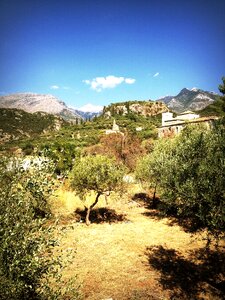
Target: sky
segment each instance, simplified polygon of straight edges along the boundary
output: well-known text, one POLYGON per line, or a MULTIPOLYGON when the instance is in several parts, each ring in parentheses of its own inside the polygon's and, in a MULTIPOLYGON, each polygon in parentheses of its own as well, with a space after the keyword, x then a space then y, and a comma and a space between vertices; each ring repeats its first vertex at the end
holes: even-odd
POLYGON ((80 108, 91 103, 94 107, 127 100, 154 100, 167 95, 177 95, 182 88, 191 88, 195 87, 210 91, 218 92, 218 86, 225 75, 225 0, 219 0, 113 0, 9 0, 0 0, 0 95, 28 92, 43 94, 51 94, 63 101, 69 106, 80 108))

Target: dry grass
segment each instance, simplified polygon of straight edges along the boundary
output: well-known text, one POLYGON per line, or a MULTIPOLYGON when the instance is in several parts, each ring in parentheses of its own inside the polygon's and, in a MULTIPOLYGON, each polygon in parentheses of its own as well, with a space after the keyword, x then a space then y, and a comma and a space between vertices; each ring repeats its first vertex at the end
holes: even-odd
MULTIPOLYGON (((67 230, 62 245, 62 249, 74 248, 76 252, 74 261, 64 276, 69 278, 77 274, 78 280, 81 284, 81 292, 84 299, 91 300, 111 299, 115 300, 154 299, 222 299, 221 289, 214 285, 212 280, 220 284, 224 279, 221 269, 216 270, 213 262, 204 265, 203 256, 201 250, 205 243, 199 235, 193 238, 190 233, 185 232, 179 225, 167 218, 158 219, 156 210, 149 210, 143 202, 133 201, 132 196, 142 190, 137 186, 132 186, 128 193, 118 200, 114 194, 108 201, 108 210, 98 210, 92 224, 88 227, 83 223, 71 219, 76 208, 82 209, 82 202, 69 191, 64 190, 58 191, 58 205, 53 199, 51 203, 54 213, 59 216, 69 216, 66 225, 67 230)), ((105 206, 105 199, 102 198, 99 207, 105 206)), ((212 257, 211 259, 221 259, 221 257, 212 257)), ((212 251, 211 255, 216 254, 212 251)))

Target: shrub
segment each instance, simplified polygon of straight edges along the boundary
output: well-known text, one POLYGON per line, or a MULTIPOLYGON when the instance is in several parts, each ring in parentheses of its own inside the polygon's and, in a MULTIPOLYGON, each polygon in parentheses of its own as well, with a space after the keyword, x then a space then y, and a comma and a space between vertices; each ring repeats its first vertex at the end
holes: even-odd
MULTIPOLYGON (((51 173, 46 162, 41 166, 34 165, 30 168, 26 170, 16 161, 8 161, 1 158, 0 171, 0 298, 4 300, 10 299, 14 300, 27 299, 63 299, 63 283, 61 277, 61 270, 63 266, 63 258, 59 254, 58 258, 53 255, 53 250, 58 242, 54 235, 55 226, 48 226, 47 220, 38 215, 36 210, 43 197, 47 197, 51 191, 51 182, 49 182, 49 177, 51 173), (39 176, 41 172, 43 176, 39 176)), ((77 299, 75 293, 73 299, 77 299)))
POLYGON ((160 141, 154 149, 153 153, 147 158, 141 164, 138 173, 140 178, 147 179, 158 185, 161 190, 161 199, 164 203, 167 210, 172 210, 182 217, 191 217, 195 219, 198 225, 197 229, 203 228, 207 229, 208 233, 216 238, 224 234, 225 222, 225 119, 217 122, 211 130, 207 130, 199 127, 188 127, 182 131, 180 135, 173 139, 160 141))

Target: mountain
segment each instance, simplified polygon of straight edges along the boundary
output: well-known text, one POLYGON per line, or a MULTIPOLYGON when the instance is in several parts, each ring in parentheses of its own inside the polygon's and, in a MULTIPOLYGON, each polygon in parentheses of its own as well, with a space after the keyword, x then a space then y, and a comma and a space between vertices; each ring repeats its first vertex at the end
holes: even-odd
POLYGON ((14 108, 23 110, 29 113, 41 112, 45 112, 51 114, 60 116, 67 121, 74 122, 79 122, 82 118, 75 110, 68 107, 66 105, 64 102, 51 95, 46 95, 31 93, 18 93, 4 96, 0 96, 0 108, 14 108))
MULTIPOLYGON (((171 110, 178 113, 188 110, 199 111, 212 104, 219 98, 218 94, 201 90, 196 88, 191 89, 184 88, 175 96, 167 96, 154 101, 137 101, 139 100, 114 103, 104 108, 103 115, 118 114, 125 115, 129 113, 136 113, 145 116, 153 116, 159 114, 167 109, 167 107, 171 110)), ((78 110, 69 107, 62 101, 51 95, 47 95, 31 93, 18 93, 4 96, 0 96, 0 108, 12 108, 21 109, 29 113, 42 112, 60 116, 65 120, 74 123, 79 123, 82 119, 89 120, 96 116, 98 116, 102 113, 100 105, 97 112, 96 107, 89 104, 78 110)))
POLYGON ((103 106, 99 105, 94 105, 89 103, 75 110, 79 115, 83 117, 84 120, 90 120, 101 115, 103 110, 103 106))
POLYGON ((79 110, 74 110, 85 120, 90 120, 94 118, 95 117, 97 117, 101 115, 102 113, 102 111, 96 112, 86 112, 79 110))
POLYGON ((214 102, 214 101, 218 99, 219 95, 213 92, 204 91, 196 88, 190 89, 185 88, 180 91, 178 95, 174 96, 167 96, 159 99, 156 101, 161 101, 165 103, 169 109, 173 111, 178 113, 182 112, 186 110, 199 111, 203 109, 214 102))

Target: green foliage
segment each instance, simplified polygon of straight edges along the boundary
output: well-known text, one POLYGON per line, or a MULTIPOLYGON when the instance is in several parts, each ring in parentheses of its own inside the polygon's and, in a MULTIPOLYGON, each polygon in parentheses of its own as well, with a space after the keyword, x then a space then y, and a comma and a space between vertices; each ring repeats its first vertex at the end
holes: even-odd
POLYGON ((223 83, 219 85, 219 90, 224 96, 225 94, 225 77, 222 77, 222 79, 223 83))
POLYGON ((22 148, 23 151, 25 155, 31 155, 33 153, 34 149, 34 147, 31 142, 27 142, 22 148))
POLYGON ((151 106, 155 103, 155 101, 147 100, 149 101, 141 100, 130 100, 132 101, 128 101, 113 103, 111 104, 105 108, 105 111, 111 111, 112 113, 113 108, 116 108, 118 106, 125 106, 127 109, 129 114, 130 106, 133 104, 137 104, 151 106))
MULTIPOLYGON (((52 189, 50 179, 52 171, 49 167, 49 163, 45 161, 41 165, 33 163, 26 171, 18 160, 12 161, 1 158, 0 171, 0 298, 4 300, 37 299, 64 299, 63 293, 67 294, 60 285, 64 284, 61 278, 61 271, 64 263, 61 255, 53 259, 53 248, 59 243, 55 238, 54 233, 55 227, 47 225, 46 219, 37 214, 37 209, 40 205, 42 211, 43 200, 46 208, 46 203, 43 198, 47 198, 52 189)), ((73 299, 77 299, 75 293, 73 299)))
POLYGON ((138 177, 157 183, 160 187, 162 192, 161 199, 165 204, 166 209, 170 211, 172 210, 181 216, 195 218, 198 224, 198 228, 205 228, 216 237, 224 232, 225 224, 225 142, 225 119, 215 124, 211 131, 204 128, 196 127, 188 127, 182 131, 182 133, 174 139, 160 141, 154 150, 152 154, 145 158, 140 165, 137 171, 138 177))
POLYGON ((222 77, 222 79, 223 83, 219 85, 219 91, 224 95, 220 97, 217 98, 215 102, 209 105, 204 109, 200 111, 201 116, 208 116, 212 115, 221 116, 225 116, 225 77, 222 77))
POLYGON ((58 143, 60 142, 56 142, 54 143, 50 143, 52 144, 46 143, 47 144, 41 146, 41 151, 54 162, 55 166, 55 173, 58 174, 65 174, 69 172, 72 168, 74 161, 79 155, 79 151, 75 146, 73 143, 68 143, 64 142, 58 143))
POLYGON ((205 108, 203 110, 199 111, 199 114, 202 116, 225 116, 225 107, 224 105, 225 101, 221 98, 223 97, 218 97, 218 99, 216 101, 209 105, 205 108))
POLYGON ((113 191, 122 181, 124 173, 124 169, 120 166, 116 164, 114 160, 102 155, 98 155, 94 156, 89 156, 81 158, 80 160, 76 162, 73 168, 71 176, 71 186, 81 195, 93 190, 101 194, 107 191, 113 191))
POLYGON ((87 214, 86 215, 86 224, 89 225, 90 223, 89 216, 91 209, 97 204, 100 194, 101 196, 104 192, 113 191, 121 187, 124 174, 124 168, 116 164, 114 160, 105 156, 99 155, 94 156, 87 156, 82 158, 76 162, 70 176, 71 186, 81 197, 82 200, 85 200, 85 196, 91 191, 96 191, 96 197, 95 202, 88 207, 86 207, 87 214))
MULTIPOLYGON (((40 113, 41 112, 31 114, 22 110, 16 109, 12 109, 0 108, 0 127, 4 133, 12 134, 14 137, 19 136, 34 135, 41 134, 45 130, 49 130, 54 128, 56 119, 58 120, 56 116, 50 114, 40 113)), ((61 120, 60 121, 62 123, 66 123, 61 120)))

